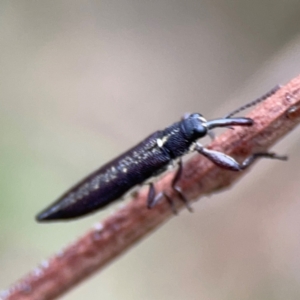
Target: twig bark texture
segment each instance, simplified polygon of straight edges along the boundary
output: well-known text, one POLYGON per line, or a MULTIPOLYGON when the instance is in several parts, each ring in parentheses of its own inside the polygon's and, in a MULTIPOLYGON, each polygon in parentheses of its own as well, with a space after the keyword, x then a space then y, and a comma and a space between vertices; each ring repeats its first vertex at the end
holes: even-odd
MULTIPOLYGON (((48 260, 43 263, 6 291, 1 293, 0 299, 11 300, 47 300, 56 298, 64 293, 110 262, 146 235, 171 217, 172 213, 167 203, 163 201, 151 210, 146 209, 147 190, 142 189, 126 206, 97 225, 82 237, 48 260)), ((213 141, 209 148, 226 153, 241 161, 252 153, 265 151, 269 148, 283 136, 293 129, 300 121, 300 76, 298 76, 269 98, 257 106, 248 116, 255 121, 254 127, 246 128, 235 128, 235 130, 228 130, 213 141)), ((202 195, 206 195, 229 186, 245 172, 223 171, 200 155, 196 155, 184 164, 184 171, 179 184, 188 199, 197 199, 202 195)), ((169 173, 156 184, 157 191, 166 190, 175 200, 178 207, 183 206, 169 187, 174 173, 169 173)))

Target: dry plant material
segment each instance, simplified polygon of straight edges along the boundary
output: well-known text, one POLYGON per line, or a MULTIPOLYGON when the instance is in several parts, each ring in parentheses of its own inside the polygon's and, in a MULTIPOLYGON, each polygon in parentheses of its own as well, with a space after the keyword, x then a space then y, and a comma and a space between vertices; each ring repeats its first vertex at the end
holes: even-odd
MULTIPOLYGON (((155 229, 172 216, 172 212, 167 202, 163 201, 149 211, 146 207, 147 197, 147 190, 142 189, 126 206, 97 225, 83 236, 51 258, 43 263, 10 288, 0 294, 0 299, 11 300, 46 300, 53 299, 61 295, 103 267, 124 252, 147 234, 155 229)), ((282 137, 293 129, 300 121, 300 75, 283 87, 275 94, 257 106, 248 116, 255 121, 254 126, 247 128, 235 128, 235 130, 228 130, 214 140, 208 148, 223 152, 241 161, 253 153, 264 152, 282 137)), ((203 195, 207 195, 229 186, 246 172, 238 172, 224 171, 200 155, 195 155, 185 163, 180 185, 184 193, 189 200, 198 199, 203 195)), ((175 173, 167 173, 156 185, 157 191, 166 190, 175 200, 179 208, 182 204, 170 188, 170 183, 175 173)))

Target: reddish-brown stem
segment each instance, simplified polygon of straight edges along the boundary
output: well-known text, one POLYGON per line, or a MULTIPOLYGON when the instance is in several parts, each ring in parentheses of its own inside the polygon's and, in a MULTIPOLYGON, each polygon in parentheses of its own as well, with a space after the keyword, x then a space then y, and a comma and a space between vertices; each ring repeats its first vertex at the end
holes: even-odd
MULTIPOLYGON (((48 260, 43 263, 6 291, 2 292, 1 299, 17 300, 36 300, 41 299, 46 300, 58 297, 95 272, 99 270, 130 247, 139 240, 171 217, 172 213, 167 203, 163 201, 151 210, 146 209, 147 191, 143 188, 127 205, 89 231, 82 237, 48 260)), ((240 160, 255 152, 265 151, 297 125, 300 121, 300 75, 282 88, 275 94, 257 106, 248 116, 256 121, 253 127, 245 128, 235 128, 235 130, 229 130, 215 139, 209 148, 224 152, 240 160)), ((179 185, 189 200, 198 199, 202 195, 206 195, 229 186, 240 176, 245 172, 232 172, 222 170, 200 155, 194 155, 185 165, 179 185)), ((165 190, 175 199, 176 195, 171 190, 169 185, 175 173, 169 173, 156 184, 157 191, 165 190)), ((181 202, 177 199, 178 208, 182 206, 181 202)))

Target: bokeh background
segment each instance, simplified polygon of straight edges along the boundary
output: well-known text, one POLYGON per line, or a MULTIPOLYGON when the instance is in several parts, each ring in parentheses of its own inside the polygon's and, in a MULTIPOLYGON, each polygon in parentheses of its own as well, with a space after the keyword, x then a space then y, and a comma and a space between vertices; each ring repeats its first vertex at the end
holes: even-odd
MULTIPOLYGON (((36 224, 34 215, 55 199, 67 188, 88 173, 134 144, 151 132, 164 127, 177 120, 186 112, 200 112, 209 118, 218 117, 259 96, 278 83, 284 83, 300 73, 300 2, 296 0, 237 1, 205 0, 117 1, 113 0, 83 1, 55 1, 1 0, 0 5, 0 280, 0 290, 7 287, 47 257, 75 239, 116 207, 76 222, 49 224, 36 224)), ((194 203, 194 214, 184 211, 100 273, 95 275, 62 298, 66 300, 89 299, 173 299, 300 299, 300 144, 298 128, 273 149, 280 153, 287 153, 291 157, 287 163, 263 160, 232 189, 194 203)))

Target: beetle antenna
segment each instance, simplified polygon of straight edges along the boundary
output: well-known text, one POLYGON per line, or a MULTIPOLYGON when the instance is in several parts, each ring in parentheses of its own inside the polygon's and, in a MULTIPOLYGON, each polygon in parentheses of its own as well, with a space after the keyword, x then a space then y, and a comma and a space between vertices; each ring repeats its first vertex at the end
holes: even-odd
POLYGON ((248 108, 258 104, 259 103, 265 100, 276 93, 281 87, 280 85, 276 85, 276 86, 266 93, 260 97, 242 106, 230 113, 225 116, 224 118, 230 118, 234 115, 235 115, 240 112, 248 108))

